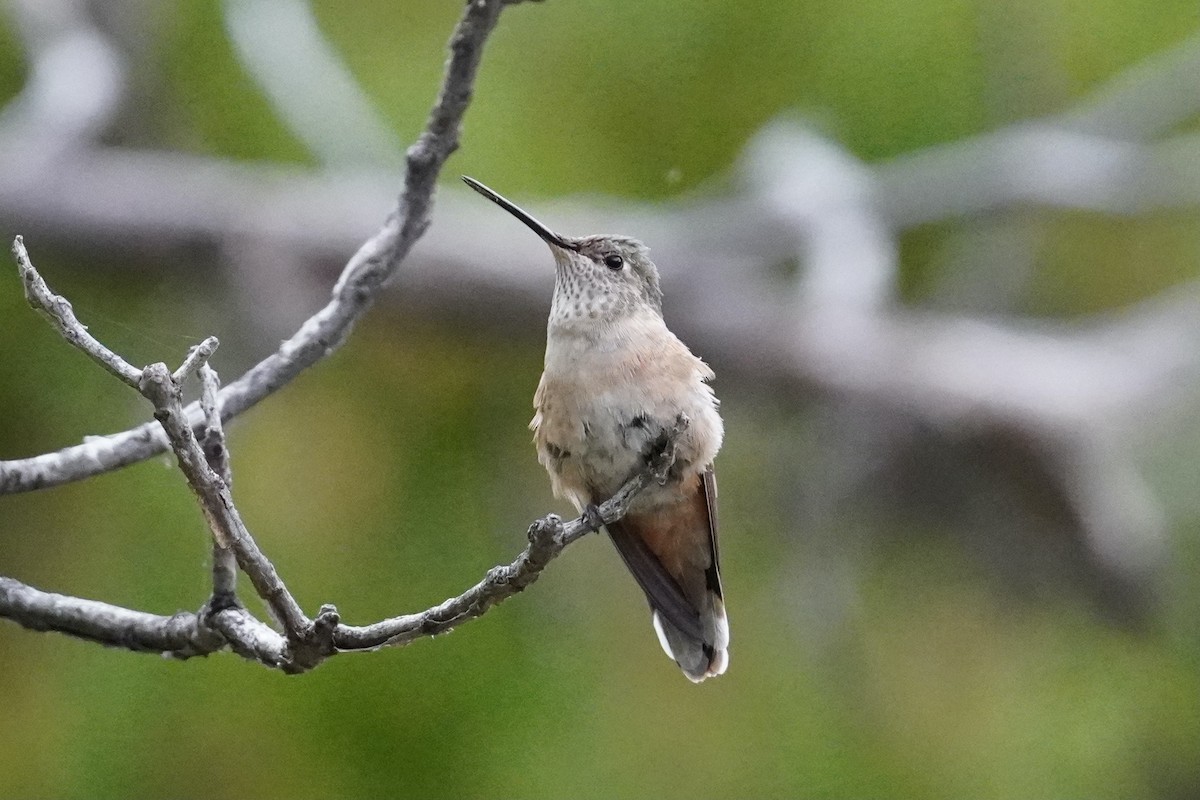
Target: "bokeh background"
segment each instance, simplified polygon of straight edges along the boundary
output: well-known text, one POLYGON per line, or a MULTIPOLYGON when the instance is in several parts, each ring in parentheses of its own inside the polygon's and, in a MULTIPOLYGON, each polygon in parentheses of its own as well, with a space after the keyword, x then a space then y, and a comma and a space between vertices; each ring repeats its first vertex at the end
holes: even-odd
MULTIPOLYGON (((728 434, 720 459, 722 544, 734 646, 728 675, 693 687, 661 653, 637 589, 601 536, 571 547, 530 590, 453 633, 396 650, 335 658, 311 674, 289 678, 224 654, 181 664, 0 624, 0 795, 11 797, 563 797, 1183 798, 1200 796, 1200 506, 1196 502, 1197 397, 1179 380, 1166 417, 1112 431, 1113 450, 1144 488, 1156 537, 1150 566, 1097 558, 1086 513, 1061 498, 1064 467, 1024 440, 925 424, 923 416, 794 383, 729 348, 695 346, 716 367, 728 434)), ((527 433, 551 282, 549 257, 530 244, 537 294, 494 298, 455 271, 450 255, 503 224, 484 203, 453 202, 457 173, 477 175, 553 223, 559 197, 649 213, 735 195, 741 154, 762 127, 786 114, 871 166, 1070 109, 1196 36, 1200 22, 1194 3, 907 0, 682 4, 657 0, 554 0, 507 9, 488 47, 460 150, 442 177, 449 219, 434 212, 438 252, 417 246, 392 289, 340 351, 229 426, 235 497, 250 528, 308 611, 333 601, 351 623, 422 609, 459 592, 519 551, 531 520, 564 506, 553 500, 527 433), (407 268, 427 276, 407 294, 407 268)), ((35 78, 30 55, 55 26, 93 26, 126 57, 117 109, 83 133, 97 151, 169 157, 159 177, 169 184, 197 164, 276 165, 318 187, 353 172, 399 190, 398 150, 418 134, 436 90, 458 2, 311 2, 318 32, 373 106, 375 132, 345 128, 324 151, 284 114, 230 34, 237 14, 267 13, 270 2, 15 2, 0 19, 0 95, 11 101, 35 78)), ((282 242, 241 230, 222 241, 164 229, 130 232, 60 220, 60 206, 0 202, 0 235, 24 233, 38 267, 97 336, 134 363, 173 361, 210 333, 223 340, 214 365, 227 381, 264 356, 319 305, 355 241, 334 243, 315 261, 282 242)), ((1131 305, 1186 290, 1199 275, 1200 218, 1189 201, 1133 204, 1132 214, 1011 201, 899 230, 895 304, 907 310, 950 309, 966 318, 1081 327, 1125 317, 1131 305)), ((42 588, 164 613, 198 608, 207 596, 207 532, 180 474, 162 458, 77 484, 0 499, 0 572, 42 588)), ((0 271, 0 459, 27 457, 148 420, 145 402, 69 348, 24 303, 15 268, 0 271)), ((18 133, 0 139, 0 162, 34 186, 77 175, 62 152, 39 163, 18 157, 18 133)), ((684 289, 688 265, 662 259, 669 323, 702 332, 705 319, 672 317, 671 285, 684 289)), ((353 230, 368 234, 390 210, 386 196, 353 230)), ((1196 120, 1185 115, 1162 135, 1187 144, 1196 120)), ((769 268, 803 274, 804 259, 769 268)), ((304 40, 280 27, 275 44, 304 40)), ((12 105, 0 122, 20 127, 12 105)))

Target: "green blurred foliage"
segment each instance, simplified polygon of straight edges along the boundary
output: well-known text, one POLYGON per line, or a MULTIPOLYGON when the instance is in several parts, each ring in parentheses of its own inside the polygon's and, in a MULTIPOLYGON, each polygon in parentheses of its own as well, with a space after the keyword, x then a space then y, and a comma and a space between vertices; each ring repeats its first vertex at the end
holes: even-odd
MULTIPOLYGON (((1104 625, 1073 595, 1023 602, 1001 593, 955 542, 908 530, 866 549, 853 614, 824 639, 804 634, 790 527, 783 509, 798 481, 770 457, 780 429, 805 426, 804 415, 763 404, 750 388, 717 381, 730 434, 721 458, 723 547, 735 641, 729 675, 695 688, 660 654, 636 589, 599 536, 570 549, 530 591, 452 634, 393 651, 335 659, 310 675, 290 679, 225 655, 179 664, 0 625, 0 795, 11 797, 314 796, 1124 798, 1193 796, 1200 788, 1200 648, 1193 630, 1199 595, 1196 508, 1173 520, 1181 541, 1162 619, 1139 633, 1104 625)), ((982 3, 940 0, 734 4, 656 0, 554 0, 510 8, 489 47, 461 150, 449 171, 477 174, 514 195, 594 192, 652 199, 705 190, 725 179, 747 139, 775 114, 799 109, 860 156, 875 161, 1027 116, 1057 111, 1116 72, 1190 34, 1198 20, 1191 2, 982 3)), ((521 548, 525 524, 554 505, 525 428, 540 365, 540 341, 508 340, 377 310, 340 353, 232 425, 236 499, 258 539, 308 610, 332 600, 352 623, 424 607, 460 591, 521 548)), ((167 613, 206 599, 204 525, 178 472, 162 459, 79 484, 0 500, 0 571, 41 587, 167 613)), ((1060 316, 1118 307, 1196 274, 1197 225, 1190 215, 1119 220, 1013 211, 997 222, 1033 226, 1035 272, 1015 311, 1060 316)), ((241 71, 223 37, 217 3, 179 2, 154 59, 168 79, 146 116, 160 145, 246 159, 309 160, 241 71)), ((0 458, 30 455, 147 419, 142 401, 66 346, 24 306, 13 274, 0 284, 0 458)), ((131 270, 30 245, 41 269, 100 337, 136 362, 179 358, 189 343, 221 329, 219 288, 183 271, 131 270)), ((418 133, 435 92, 457 3, 316 2, 322 25, 405 140, 418 133)), ((904 291, 915 303, 934 293, 970 220, 915 230, 904 242, 904 291)), ((0 47, 0 90, 13 94, 24 69, 9 47, 0 47)), ((1164 477, 1188 472, 1184 461, 1160 465, 1164 477)))

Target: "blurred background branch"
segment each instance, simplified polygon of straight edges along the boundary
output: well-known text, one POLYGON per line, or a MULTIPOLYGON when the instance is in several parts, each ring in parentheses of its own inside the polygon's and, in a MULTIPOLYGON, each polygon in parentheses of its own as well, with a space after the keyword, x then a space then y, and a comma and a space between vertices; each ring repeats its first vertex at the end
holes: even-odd
POLYGON ((312 8, 303 0, 226 0, 222 9, 226 29, 240 63, 261 88, 277 114, 324 168, 372 167, 398 169, 403 166, 402 146, 329 42, 322 36, 312 8))

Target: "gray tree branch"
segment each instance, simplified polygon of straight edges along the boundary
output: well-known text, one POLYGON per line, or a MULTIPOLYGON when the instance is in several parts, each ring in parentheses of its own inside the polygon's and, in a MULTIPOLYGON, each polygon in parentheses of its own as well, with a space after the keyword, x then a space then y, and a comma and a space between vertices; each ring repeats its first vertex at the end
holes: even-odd
POLYGON ((306 637, 293 643, 239 607, 182 612, 167 617, 96 601, 47 592, 0 575, 0 615, 34 631, 53 631, 124 649, 156 653, 180 659, 217 652, 227 647, 242 657, 287 672, 305 672, 338 653, 369 650, 408 644, 422 637, 448 632, 462 623, 478 617, 535 582, 550 562, 572 543, 597 529, 597 522, 609 523, 621 518, 639 492, 665 475, 674 459, 674 444, 683 427, 676 427, 669 435, 648 468, 631 478, 614 497, 599 506, 596 520, 583 515, 565 523, 553 514, 538 519, 528 530, 529 543, 511 563, 490 568, 483 579, 461 594, 421 612, 402 615, 364 626, 343 625, 334 606, 323 606, 306 637))
MULTIPOLYGON (((950 313, 897 303, 894 275, 898 234, 913 225, 1035 205, 1124 215, 1200 205, 1195 167, 1200 139, 1177 128, 1200 108, 1195 83, 1184 80, 1200 61, 1200 39, 1194 38, 1127 70, 1066 112, 868 165, 826 139, 775 122, 756 138, 739 165, 737 192, 708 200, 654 206, 589 199, 551 204, 538 213, 565 231, 626 230, 651 243, 664 270, 674 327, 728 375, 816 390, 818 396, 890 412, 957 435, 1014 431, 1044 451, 1051 476, 1100 553, 1142 565, 1163 536, 1161 515, 1128 455, 1138 443, 1129 430, 1165 419, 1144 410, 1195 402, 1200 365, 1200 284, 1185 286, 1122 312, 1059 323, 984 316, 978 310, 950 313), (799 260, 799 280, 784 282, 775 267, 799 260)), ((237 164, 185 155, 75 146, 60 155, 52 173, 29 168, 38 130, 32 137, 0 136, 0 215, 40 234, 79 244, 150 248, 202 241, 232 255, 244 275, 248 249, 278 263, 281 253, 300 254, 274 273, 272 292, 285 282, 326 285, 329 267, 371 232, 362 223, 392 197, 392 186, 356 174, 309 175, 278 166, 237 164)), ((434 303, 502 298, 523 312, 543 302, 548 280, 537 240, 449 192, 439 208, 439 224, 421 239, 422 257, 405 263, 403 296, 434 303)), ((389 274, 394 242, 424 229, 401 226, 397 215, 349 262, 329 304, 258 366, 220 391, 222 418, 238 415, 336 346, 365 308, 354 295, 379 296, 377 278, 389 274)), ((0 495, 86 478, 162 453, 169 442, 154 423, 33 458, 0 461, 0 495)), ((452 69, 437 108, 455 113, 452 69)), ((973 248, 964 265, 1000 272, 973 248)), ((423 207, 405 200, 397 211, 418 220, 423 207)), ((187 424, 202 425, 201 411, 190 407, 187 424)), ((456 46, 450 65, 471 66, 456 46)), ((326 297, 303 296, 305 311, 326 297)))
POLYGON ((106 370, 131 387, 136 388, 142 372, 97 341, 76 318, 70 302, 52 292, 30 262, 22 237, 16 236, 12 246, 12 252, 16 260, 28 303, 44 315, 65 339, 106 370))
MULTIPOLYGON (((218 408, 219 376, 206 362, 199 370, 202 387, 201 405, 205 421, 204 432, 201 440, 206 460, 210 469, 219 476, 227 487, 232 487, 232 471, 225 442, 224 432, 218 408)), ((212 594, 210 605, 217 609, 236 604, 237 561, 234 553, 214 539, 212 547, 212 594)))
MULTIPOLYGON (((173 374, 160 362, 136 371, 135 386, 152 404, 183 472, 213 533, 217 554, 228 548, 284 630, 283 638, 248 614, 232 596, 231 581, 214 559, 214 596, 198 614, 180 612, 167 618, 95 601, 44 592, 7 577, 0 577, 0 615, 36 631, 52 630, 135 651, 155 651, 179 658, 210 654, 227 646, 239 655, 288 672, 308 671, 338 652, 406 644, 420 637, 446 632, 528 587, 567 545, 624 515, 635 496, 653 481, 663 481, 674 461, 676 440, 688 424, 683 418, 664 436, 646 469, 635 475, 592 516, 584 516, 565 524, 553 514, 536 521, 529 529, 529 545, 512 563, 491 568, 484 579, 460 595, 419 613, 403 615, 365 626, 344 626, 334 605, 324 605, 315 619, 307 618, 243 523, 225 480, 212 464, 228 476, 225 446, 216 409, 216 375, 205 361, 216 349, 215 339, 209 339, 191 350, 183 366, 173 374), (198 370, 205 385, 201 403, 208 416, 203 448, 187 420, 181 396, 181 381, 198 370)), ((29 299, 66 339, 127 383, 125 370, 112 369, 111 364, 126 362, 88 334, 64 298, 53 293, 34 268, 19 238, 13 245, 27 285, 37 287, 29 299)))
MULTIPOLYGON (((226 419, 243 412, 337 349, 356 323, 374 303, 381 288, 427 228, 437 176, 448 157, 458 148, 461 120, 469 104, 484 45, 505 4, 499 0, 470 0, 449 44, 451 52, 441 90, 422 133, 407 153, 405 183, 397 206, 380 230, 362 245, 348 263, 334 287, 331 300, 271 355, 220 391, 220 407, 226 419)), ((168 442, 152 422, 121 434, 95 438, 79 447, 0 465, 0 494, 29 490, 69 482, 137 462, 167 450, 168 442)), ((187 425, 196 427, 203 420, 198 403, 187 407, 187 425)), ((123 369, 125 380, 133 374, 123 369)))
MULTIPOLYGON (((162 362, 137 369, 88 333, 65 298, 54 293, 34 267, 20 236, 12 246, 30 305, 45 316, 65 340, 152 402, 158 424, 201 508, 213 536, 213 594, 200 612, 160 616, 100 602, 41 591, 9 577, 0 577, 0 614, 32 630, 56 631, 112 646, 187 658, 228 648, 248 659, 289 672, 307 671, 338 652, 405 644, 419 637, 447 631, 529 586, 565 547, 603 524, 621 518, 636 495, 652 481, 663 481, 674 460, 675 442, 688 423, 683 417, 664 437, 648 466, 594 513, 565 524, 552 514, 529 527, 529 546, 510 564, 497 566, 467 591, 423 612, 403 615, 365 626, 344 626, 334 605, 323 605, 315 619, 306 616, 242 521, 230 492, 231 474, 221 420, 231 392, 219 390, 219 378, 207 362, 219 345, 213 336, 192 348, 174 373, 162 362), (236 600, 232 558, 245 573, 284 632, 282 636, 250 615, 236 600), (182 384, 197 373, 203 386, 199 408, 202 438, 197 437, 191 412, 182 402, 182 384)), ((497 20, 500 3, 473 0, 451 43, 452 54, 444 87, 424 133, 408 154, 408 174, 397 210, 349 264, 335 288, 333 300, 276 354, 296 371, 319 360, 336 346, 428 225, 433 188, 439 168, 458 145, 458 126, 468 103, 482 43, 497 20)), ((287 368, 260 375, 263 395, 277 387, 287 368)))

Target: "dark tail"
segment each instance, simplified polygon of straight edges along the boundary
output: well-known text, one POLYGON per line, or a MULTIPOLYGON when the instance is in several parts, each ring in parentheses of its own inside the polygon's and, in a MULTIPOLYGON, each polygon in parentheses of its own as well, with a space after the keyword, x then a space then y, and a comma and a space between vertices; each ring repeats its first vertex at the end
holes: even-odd
POLYGON ((646 514, 629 515, 607 527, 614 544, 629 569, 645 593, 652 610, 652 621, 662 647, 691 681, 698 682, 724 672, 728 666, 729 628, 723 600, 716 535, 715 480, 711 468, 703 474, 686 477, 680 502, 646 514))

